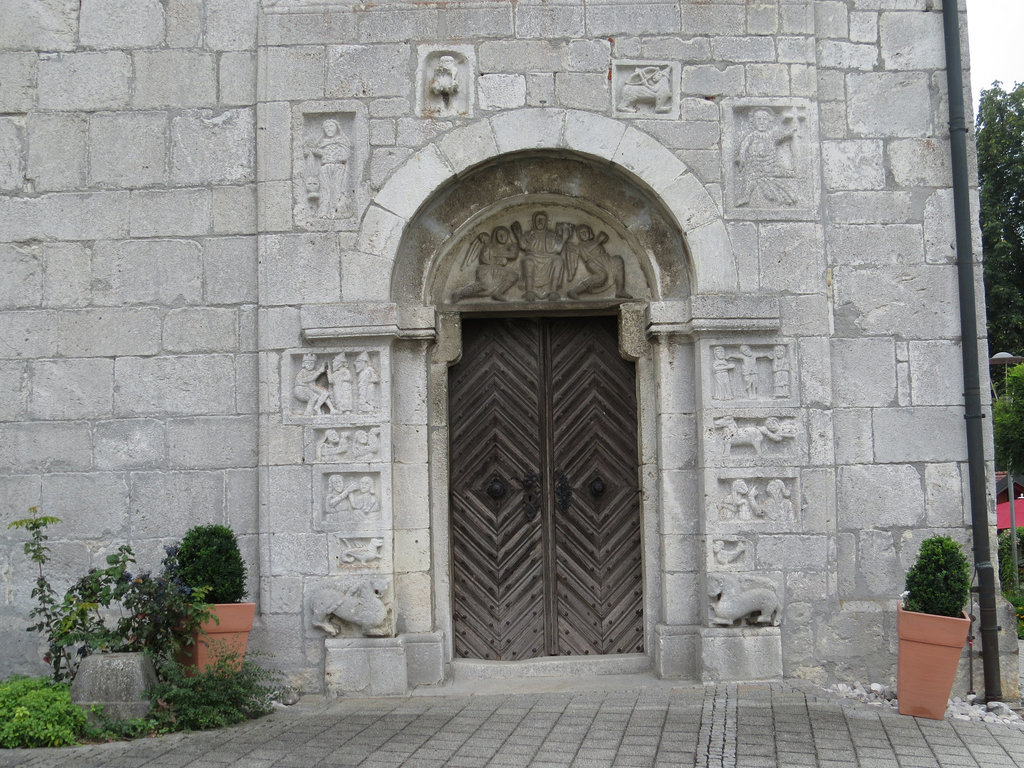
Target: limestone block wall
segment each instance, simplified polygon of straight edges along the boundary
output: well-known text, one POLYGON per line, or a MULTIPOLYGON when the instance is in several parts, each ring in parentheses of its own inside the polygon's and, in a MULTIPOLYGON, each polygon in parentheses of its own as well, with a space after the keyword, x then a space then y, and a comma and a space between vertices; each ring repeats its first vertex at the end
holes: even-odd
MULTIPOLYGON (((713 577, 766 578, 781 600, 781 664, 785 675, 887 680, 895 660, 894 601, 921 539, 938 531, 969 540, 941 13, 936 0, 492 1, 350 3, 306 0, 0 0, 0 159, 0 275, 0 363, 0 495, 4 523, 34 504, 68 521, 56 531, 61 572, 70 577, 126 540, 152 568, 163 545, 197 522, 227 521, 241 534, 260 606, 256 640, 302 688, 323 690, 327 636, 443 636, 450 611, 445 577, 444 410, 429 382, 458 354, 431 341, 447 337, 425 290, 393 286, 412 269, 393 260, 418 208, 475 167, 521 151, 610 165, 674 212, 689 253, 677 255, 692 296, 645 309, 644 412, 645 540, 660 571, 649 576, 650 620, 674 655, 662 672, 700 677, 698 632, 718 629, 707 593, 713 577), (361 629, 350 620, 324 624, 323 588, 355 592, 369 584, 388 617, 361 629), (376 405, 359 408, 359 378, 369 368, 377 375, 376 405)), ((18 628, 29 610, 30 575, 15 537, 0 546, 0 635, 15 652, 0 660, 0 671, 34 668, 36 640, 18 628)), ((484 195, 460 201, 474 212, 484 195)))
POLYGON ((134 547, 141 570, 157 568, 164 549, 195 523, 229 523, 238 534, 251 571, 250 594, 258 593, 257 520, 257 277, 255 163, 255 2, 35 0, 0 6, 0 294, 0 522, 5 526, 0 566, 1 676, 16 671, 42 673, 37 635, 26 632, 34 578, 19 542, 5 527, 34 505, 64 521, 52 529, 52 581, 59 590, 126 541, 134 547))

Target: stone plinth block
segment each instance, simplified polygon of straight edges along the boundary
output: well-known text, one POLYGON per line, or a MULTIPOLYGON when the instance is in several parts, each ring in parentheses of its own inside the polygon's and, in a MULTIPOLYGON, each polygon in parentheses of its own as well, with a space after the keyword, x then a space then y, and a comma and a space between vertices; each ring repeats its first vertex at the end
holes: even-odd
POLYGON ((82 661, 71 687, 71 699, 86 711, 91 721, 97 716, 89 710, 93 705, 102 705, 104 715, 115 720, 146 717, 151 704, 145 694, 146 690, 155 686, 157 682, 155 670, 151 659, 141 653, 100 653, 88 656, 82 661))
POLYGON ((696 679, 695 660, 697 656, 698 636, 691 627, 658 624, 655 629, 654 638, 654 670, 658 677, 664 679, 696 679))
POLYGON ((701 628, 699 632, 700 653, 702 666, 702 680, 708 682, 769 680, 781 678, 783 673, 781 631, 778 627, 745 628, 701 628))
POLYGON ((407 671, 407 679, 410 689, 423 685, 437 685, 442 683, 445 677, 444 664, 444 653, 441 633, 402 634, 399 639, 403 641, 406 655, 407 671))
POLYGON ((378 696, 407 694, 408 686, 406 649, 402 638, 344 638, 326 640, 325 677, 326 690, 329 696, 378 696))

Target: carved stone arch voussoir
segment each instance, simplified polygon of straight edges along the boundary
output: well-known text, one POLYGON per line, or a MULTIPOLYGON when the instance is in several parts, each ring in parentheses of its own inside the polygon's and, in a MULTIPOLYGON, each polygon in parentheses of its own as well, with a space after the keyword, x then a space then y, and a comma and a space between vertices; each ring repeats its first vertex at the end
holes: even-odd
MULTIPOLYGON (((673 153, 647 134, 620 121, 577 110, 525 109, 505 112, 455 128, 409 158, 392 175, 371 203, 360 227, 357 250, 392 267, 392 286, 375 286, 383 298, 414 300, 425 297, 428 264, 423 263, 424 248, 432 245, 437 254, 441 243, 423 228, 440 225, 449 235, 483 207, 507 198, 539 192, 584 197, 577 190, 542 184, 536 189, 523 188, 494 168, 519 166, 526 160, 580 164, 621 183, 629 213, 620 217, 631 231, 641 224, 634 215, 634 201, 641 200, 658 213, 658 225, 678 232, 679 244, 654 243, 662 248, 645 248, 658 284, 652 294, 668 298, 698 293, 728 293, 738 291, 738 275, 730 239, 717 204, 698 179, 673 153), (456 223, 449 214, 442 221, 428 214, 460 199, 466 216, 456 223), (499 186, 481 198, 456 193, 466 182, 479 193, 480 181, 489 175, 499 186)), ((617 207, 609 197, 604 207, 613 213, 617 207)), ((656 228, 653 241, 665 234, 656 228)))

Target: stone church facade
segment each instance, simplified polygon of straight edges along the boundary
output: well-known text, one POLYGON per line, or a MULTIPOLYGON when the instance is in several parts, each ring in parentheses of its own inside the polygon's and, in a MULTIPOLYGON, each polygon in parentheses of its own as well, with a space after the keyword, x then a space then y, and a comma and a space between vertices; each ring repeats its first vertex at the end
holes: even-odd
MULTIPOLYGON (((942 16, 933 0, 799 0, 315 3, 304 0, 0 0, 0 494, 5 524, 34 505, 64 521, 52 531, 58 578, 71 579, 125 541, 148 568, 193 523, 226 522, 240 535, 258 608, 253 640, 301 689, 339 694, 396 694, 458 676, 642 671, 685 680, 892 679, 895 662, 895 602, 921 539, 939 532, 970 542, 942 16)), ((12 533, 0 549, 2 672, 40 670, 38 638, 25 632, 33 575, 12 533)))

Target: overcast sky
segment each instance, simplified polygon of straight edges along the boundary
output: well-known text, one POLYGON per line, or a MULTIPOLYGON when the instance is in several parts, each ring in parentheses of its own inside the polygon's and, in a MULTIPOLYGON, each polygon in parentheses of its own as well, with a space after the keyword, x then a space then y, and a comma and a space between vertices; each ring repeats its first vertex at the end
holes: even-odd
POLYGON ((981 90, 990 86, 994 80, 1001 80, 1004 90, 1009 90, 1017 83, 1024 83, 1024 0, 967 0, 972 95, 976 104, 981 90))

